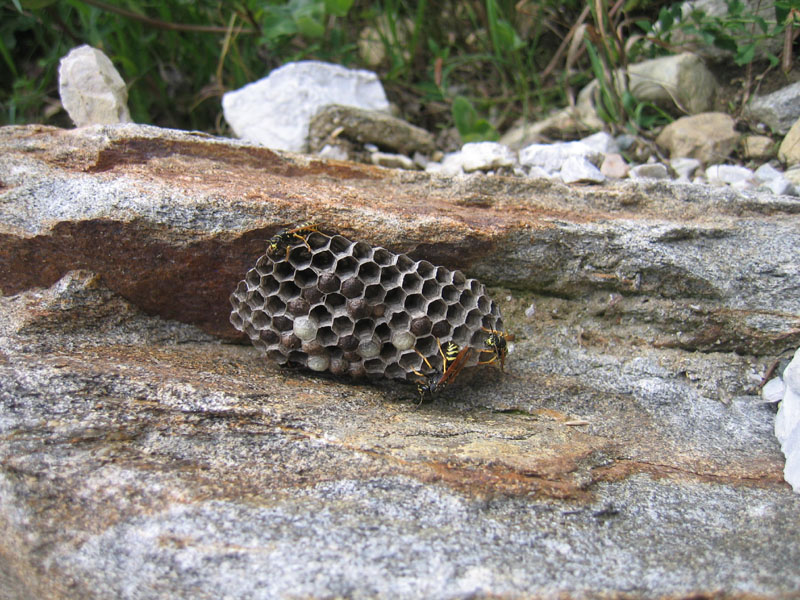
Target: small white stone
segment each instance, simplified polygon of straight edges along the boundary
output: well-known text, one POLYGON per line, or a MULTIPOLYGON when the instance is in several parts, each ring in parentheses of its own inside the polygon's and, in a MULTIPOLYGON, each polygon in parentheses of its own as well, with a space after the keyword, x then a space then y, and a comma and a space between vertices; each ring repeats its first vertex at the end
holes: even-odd
POLYGON ((531 318, 535 315, 536 309, 535 304, 531 304, 530 306, 526 308, 525 313, 524 313, 527 318, 531 318))
POLYGON ((584 158, 596 166, 600 165, 604 157, 603 153, 594 150, 581 142, 564 142, 551 144, 532 144, 519 151, 519 161, 521 165, 529 167, 539 167, 552 174, 560 171, 566 159, 572 156, 578 156, 584 158))
POLYGON ((560 176, 565 183, 587 182, 592 183, 600 183, 605 182, 606 178, 601 171, 584 157, 576 156, 570 156, 564 162, 560 172, 560 176))
POLYGON ((615 153, 619 153, 619 148, 613 136, 606 132, 601 131, 580 140, 586 146, 593 150, 604 154, 615 153))
POLYGON ((407 170, 416 170, 417 166, 410 158, 405 155, 381 152, 373 152, 370 156, 371 162, 376 165, 388 168, 397 168, 407 170))
POLYGON ((680 180, 688 180, 692 178, 697 170, 701 167, 701 161, 697 159, 686 157, 680 157, 669 160, 669 164, 680 180))
POLYGON ((318 328, 317 324, 312 319, 307 316, 300 316, 293 321, 293 332, 301 341, 312 341, 316 336, 318 328))
POLYGON ((314 371, 322 372, 327 370, 330 364, 330 358, 325 354, 320 355, 312 355, 308 357, 307 364, 308 368, 314 371))
POLYGON ((407 350, 413 347, 416 340, 416 336, 409 332, 404 331, 402 332, 396 332, 392 337, 392 343, 396 349, 402 351, 407 350))
POLYGON ((755 178, 753 171, 747 168, 736 165, 717 164, 709 166, 705 172, 707 180, 711 183, 724 183, 730 185, 752 182, 755 178))
POLYGON ((338 146, 327 144, 318 152, 318 156, 325 158, 344 161, 349 159, 348 153, 344 149, 338 146))
POLYGON ((782 172, 777 170, 769 164, 765 163, 755 170, 755 177, 766 187, 773 193, 777 195, 796 195, 796 191, 794 185, 786 178, 782 172))
POLYGON ((666 166, 660 163, 650 163, 635 166, 630 169, 629 176, 632 179, 666 179, 670 177, 666 166))
POLYGON ((516 162, 516 155, 511 149, 504 145, 496 142, 476 142, 464 144, 461 150, 461 168, 466 172, 471 172, 480 170, 485 171, 498 168, 507 167, 512 167, 516 162))
POLYGON ((768 403, 775 403, 781 400, 785 391, 785 385, 781 377, 775 377, 766 383, 761 390, 762 399, 768 403))
POLYGON ((124 81, 109 58, 101 51, 86 44, 74 49, 61 59, 59 66, 59 92, 62 104, 72 120, 79 127, 95 124, 111 124, 132 122, 127 105, 127 89, 124 81))

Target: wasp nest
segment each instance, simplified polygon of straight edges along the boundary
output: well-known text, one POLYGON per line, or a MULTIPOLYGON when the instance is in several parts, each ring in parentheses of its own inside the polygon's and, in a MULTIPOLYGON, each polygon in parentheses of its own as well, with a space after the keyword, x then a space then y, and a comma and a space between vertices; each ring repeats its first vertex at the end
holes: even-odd
POLYGON ((423 355, 436 367, 442 364, 438 343, 451 341, 460 346, 483 347, 487 330, 502 330, 502 322, 497 305, 487 295, 484 285, 460 273, 362 242, 354 242, 339 235, 328 236, 311 227, 277 235, 268 250, 247 273, 231 296, 233 309, 230 319, 234 326, 247 334, 255 345, 265 351, 268 358, 279 364, 306 367, 315 371, 329 371, 336 375, 383 377, 406 380, 413 378, 413 371, 423 369, 423 355))

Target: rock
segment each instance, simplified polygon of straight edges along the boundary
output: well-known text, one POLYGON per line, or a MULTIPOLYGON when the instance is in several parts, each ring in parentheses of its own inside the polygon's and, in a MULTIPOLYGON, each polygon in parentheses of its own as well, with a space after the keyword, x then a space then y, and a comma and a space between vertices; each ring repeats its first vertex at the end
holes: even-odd
POLYGON ((410 155, 415 152, 430 153, 435 149, 433 135, 423 129, 412 125, 403 120, 382 112, 349 106, 330 105, 323 108, 311 119, 308 136, 310 151, 316 151, 335 138, 343 138, 362 144, 372 143, 385 150, 410 155))
POLYGON ((784 173, 784 177, 792 184, 795 189, 800 189, 800 165, 796 166, 797 167, 787 169, 784 173))
POLYGON ((549 596, 736 597, 790 597, 800 585, 796 559, 798 497, 783 480, 784 458, 774 434, 775 410, 761 401, 756 383, 783 348, 800 346, 800 271, 797 266, 800 226, 797 200, 768 194, 654 181, 621 181, 612 186, 568 186, 554 180, 478 175, 447 177, 281 153, 240 141, 134 125, 63 130, 40 126, 0 127, 0 290, 0 582, 19 598, 356 597, 538 597, 549 596), (502 372, 494 365, 465 369, 435 402, 417 407, 415 387, 382 381, 357 385, 296 370, 273 368, 230 327, 228 296, 277 232, 302 221, 474 276, 490 284, 516 342, 502 372))
MULTIPOLYGON (((700 58, 690 52, 653 59, 633 64, 628 67, 626 79, 630 93, 640 102, 651 102, 672 112, 695 114, 702 113, 713 108, 715 93, 717 84, 713 75, 700 58)), ((582 89, 577 98, 576 105, 580 119, 592 127, 602 128, 604 123, 597 115, 595 107, 600 89, 599 81, 595 80, 582 89)), ((625 91, 620 88, 619 93, 625 91)))
POLYGON ((565 161, 570 157, 577 157, 584 158, 592 164, 596 166, 600 165, 604 157, 602 153, 593 149, 579 141, 548 144, 532 144, 522 149, 519 153, 519 163, 525 167, 539 167, 552 174, 560 171, 565 161))
POLYGON ((495 142, 476 142, 464 144, 461 150, 461 162, 464 172, 485 171, 501 168, 509 168, 514 166, 517 161, 516 154, 507 147, 502 144, 495 142))
POLYGON ((372 152, 370 158, 372 164, 389 168, 395 168, 409 170, 416 170, 418 165, 410 158, 404 155, 398 154, 393 154, 381 152, 372 152))
POLYGON ((676 173, 679 179, 684 180, 690 180, 695 173, 703 164, 698 160, 693 158, 680 157, 669 160, 669 167, 676 173))
MULTIPOLYGON (((540 121, 531 123, 525 121, 514 126, 500 138, 499 142, 515 151, 533 144, 542 144, 547 142, 551 139, 567 139, 579 137, 592 130, 588 125, 580 121, 577 113, 571 106, 557 111, 540 121)), ((605 124, 601 122, 593 129, 601 129, 605 124)))
POLYGON ((649 163, 632 167, 629 172, 630 179, 666 179, 670 177, 666 166, 660 163, 649 163))
POLYGON ((712 165, 707 168, 705 172, 707 180, 711 183, 720 183, 739 187, 741 189, 745 189, 753 186, 755 179, 753 171, 745 167, 734 165, 726 165, 712 165))
POLYGON ((789 364, 784 371, 783 378, 785 389, 775 421, 775 435, 781 443, 781 448, 786 458, 784 473, 785 480, 792 485, 795 492, 800 493, 800 350, 798 350, 789 364))
POLYGON ((316 154, 322 158, 327 158, 337 160, 344 161, 349 159, 349 153, 345 148, 338 144, 334 145, 326 144, 316 154))
POLYGON ((795 82, 772 93, 762 96, 756 96, 751 99, 744 112, 744 117, 766 124, 773 132, 783 135, 787 133, 795 122, 800 118, 800 82, 795 82))
POLYGON ((271 72, 267 77, 224 95, 222 101, 225 118, 237 137, 275 149, 303 152, 307 150, 307 140, 311 119, 322 107, 335 104, 388 112, 389 104, 382 86, 374 73, 363 70, 352 70, 336 65, 315 61, 303 61, 287 64, 271 72))
POLYGON ((785 137, 778 150, 778 158, 784 163, 790 166, 800 164, 800 120, 797 120, 785 137))
POLYGON ((671 158, 688 157, 697 159, 706 164, 720 163, 725 161, 738 143, 739 135, 734 129, 734 120, 729 116, 723 113, 704 113, 678 119, 665 127, 656 139, 658 145, 668 151, 671 158))
POLYGON ((792 183, 785 177, 783 173, 779 171, 767 163, 766 163, 757 168, 754 174, 757 180, 766 186, 772 193, 777 194, 796 195, 797 193, 792 183))
POLYGON ((566 183, 574 183, 578 182, 591 183, 603 183, 606 179, 605 175, 595 166, 585 158, 581 156, 569 156, 564 162, 560 171, 561 179, 566 183))
POLYGON ((85 44, 70 51, 59 63, 59 92, 63 106, 76 126, 82 127, 87 125, 125 123, 132 122, 127 105, 127 89, 124 81, 109 58, 101 51, 85 44))
POLYGON ((768 136, 754 135, 747 135, 742 137, 742 149, 744 158, 754 160, 767 160, 771 158, 775 155, 776 144, 774 140, 768 136))
POLYGON ((616 153, 620 150, 614 137, 605 131, 601 131, 580 140, 581 142, 592 150, 603 154, 616 153))
POLYGON ((614 179, 621 179, 627 177, 630 169, 629 166, 621 155, 617 153, 610 153, 606 155, 600 168, 601 173, 607 177, 614 179))

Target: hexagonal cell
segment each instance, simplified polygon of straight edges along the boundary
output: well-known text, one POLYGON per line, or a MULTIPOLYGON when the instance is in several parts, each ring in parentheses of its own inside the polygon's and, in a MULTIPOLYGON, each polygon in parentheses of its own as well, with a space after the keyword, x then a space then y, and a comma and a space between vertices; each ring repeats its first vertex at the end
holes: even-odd
POLYGON ((446 317, 449 322, 459 324, 463 323, 464 316, 466 312, 462 306, 458 304, 454 304, 449 306, 447 312, 446 317))
POLYGON ((271 323, 271 317, 267 313, 262 310, 254 310, 251 316, 251 321, 253 325, 256 329, 264 329, 268 327, 271 323))
POLYGON ((346 336, 352 333, 355 325, 351 318, 344 316, 335 317, 332 324, 332 331, 339 337, 346 336))
POLYGON ((383 302, 386 295, 386 290, 382 285, 378 284, 374 284, 366 287, 364 291, 364 297, 367 302, 371 304, 377 304, 383 302))
POLYGON ((298 316, 307 315, 310 309, 310 304, 306 300, 301 297, 296 297, 287 302, 286 307, 286 311, 294 316, 298 316))
POLYGON ((294 350, 300 348, 302 343, 301 339, 292 333, 287 332, 279 337, 281 346, 287 350, 294 350))
POLYGON ((411 333, 418 337, 420 337, 430 334, 432 327, 432 321, 426 316, 422 316, 416 318, 411 321, 409 329, 411 333))
POLYGON ((293 326, 293 321, 287 317, 283 316, 273 316, 272 325, 276 330, 280 332, 284 332, 291 331, 293 326))
POLYGON ((291 249, 289 253, 288 262, 297 270, 303 269, 309 266, 312 261, 312 255, 304 245, 300 245, 291 249))
POLYGON ((371 319, 361 319, 355 323, 354 328, 354 335, 362 339, 373 336, 375 329, 375 322, 371 319))
POLYGON ((337 255, 341 255, 349 252, 352 242, 346 238, 340 235, 335 235, 330 238, 328 245, 328 249, 332 252, 337 255))
POLYGON ((409 314, 405 312, 396 312, 391 316, 389 323, 390 328, 395 331, 400 331, 407 330, 410 322, 411 318, 409 314))
POLYGON ((250 307, 245 303, 243 303, 238 306, 240 316, 244 321, 246 325, 250 325, 249 321, 251 316, 252 311, 250 307))
POLYGON ((294 281, 299 287, 304 288, 310 287, 316 285, 318 278, 317 272, 314 269, 308 268, 306 269, 298 270, 295 276, 294 281))
POLYGON ((394 379, 406 379, 406 373, 404 369, 397 364, 389 364, 386 368, 383 376, 387 378, 394 379))
POLYGON ((487 313, 491 311, 491 303, 489 299, 484 295, 478 297, 477 307, 482 313, 487 313))
POLYGON ((419 292, 422 288, 422 278, 418 274, 414 273, 408 273, 403 276, 401 286, 404 291, 409 294, 419 292))
POLYGON ((422 310, 426 303, 425 298, 420 294, 411 294, 405 298, 403 305, 406 311, 412 313, 422 311, 422 310))
POLYGON ((423 284, 421 294, 427 299, 431 299, 436 298, 440 296, 440 284, 434 279, 426 279, 423 284))
POLYGON ((264 306, 266 300, 259 290, 254 290, 249 296, 247 302, 251 309, 258 309, 264 306))
POLYGON ((455 270, 452 274, 452 283, 457 287, 463 287, 466 283, 467 279, 461 271, 455 270))
POLYGON ((356 274, 359 264, 357 260, 351 256, 338 257, 335 264, 332 268, 332 271, 342 279, 348 278, 356 274))
POLYGON ((272 349, 267 352, 267 356, 270 361, 280 364, 285 364, 287 361, 287 357, 283 353, 276 349, 272 349))
POLYGON ((428 303, 427 307, 425 310, 426 314, 433 320, 438 320, 443 318, 446 316, 448 308, 445 302, 440 298, 438 298, 428 303))
POLYGON ((280 283, 271 275, 261 275, 259 286, 261 291, 266 295, 270 295, 274 293, 278 290, 280 283))
POLYGON ((260 286, 261 278, 262 277, 257 270, 253 269, 247 272, 245 279, 247 289, 252 290, 256 289, 260 286))
POLYGON ((381 269, 380 282, 383 286, 391 286, 396 285, 400 278, 401 274, 399 270, 396 266, 391 265, 385 267, 381 269))
POLYGON ((460 296, 460 291, 453 285, 445 285, 442 289, 440 293, 442 298, 446 303, 451 304, 459 301, 460 296))
POLYGON ((482 313, 476 308, 468 312, 465 319, 465 323, 470 329, 477 330, 481 328, 482 313))
POLYGON ((434 323, 432 327, 431 333, 435 338, 441 339, 451 334, 452 328, 450 324, 447 320, 442 320, 434 323))
POLYGON ((323 346, 330 346, 335 345, 340 335, 334 331, 332 327, 328 326, 329 327, 322 327, 318 330, 317 337, 317 341, 323 346))
POLYGON ((414 270, 416 263, 406 255, 401 254, 397 255, 395 264, 400 272, 409 272, 414 270))
POLYGON ((274 264, 273 275, 277 281, 281 282, 294 279, 295 270, 290 263, 286 262, 280 262, 274 264))
POLYGON ((391 330, 387 323, 383 323, 375 326, 375 335, 382 341, 388 341, 391 337, 391 330))
POLYGON ((370 305, 365 298, 355 298, 347 301, 346 308, 347 313, 352 320, 356 320, 361 319, 370 315, 371 311, 370 305))
POLYGON ((233 311, 230 316, 230 322, 236 329, 241 331, 244 325, 244 321, 240 315, 235 311, 233 311))
POLYGON ((360 265, 358 269, 357 277, 366 284, 374 283, 379 281, 381 272, 380 267, 374 263, 370 262, 365 262, 360 265))
POLYGON ((384 369, 384 363, 382 359, 378 358, 372 358, 374 359, 364 360, 364 368, 367 374, 367 375, 378 376, 383 375, 384 369))
POLYGON ((342 282, 341 289, 342 294, 347 298, 356 298, 362 296, 365 288, 365 282, 357 277, 350 277, 342 282))
POLYGON ((331 237, 325 234, 318 232, 313 232, 306 237, 306 241, 312 249, 312 251, 316 251, 322 249, 327 248, 331 237))
POLYGON ((390 343, 386 343, 381 346, 379 357, 385 362, 392 362, 396 361, 397 357, 397 349, 390 343))
POLYGON ((316 321, 321 326, 331 325, 333 319, 331 311, 324 305, 318 304, 311 309, 309 313, 309 317, 316 321))
POLYGON ((324 296, 324 293, 316 287, 304 288, 302 292, 302 297, 310 304, 315 304, 321 301, 324 296))
POLYGON ((460 295, 459 302, 465 309, 469 309, 476 305, 476 299, 473 293, 469 290, 463 290, 460 295))
POLYGON ((398 287, 387 291, 385 296, 384 303, 390 306, 394 307, 401 306, 405 300, 406 294, 402 288, 398 287))
POLYGON ((341 284, 339 277, 332 273, 326 272, 319 275, 317 286, 319 290, 325 293, 338 292, 340 288, 341 284))
POLYGON ((402 353, 398 360, 399 365, 404 371, 409 372, 412 370, 419 370, 419 368, 422 363, 420 356, 414 351, 402 353))
POLYGON ((392 264, 394 260, 394 254, 384 248, 379 247, 375 248, 372 257, 373 261, 380 266, 384 267, 392 264))
POLYGON ((311 261, 311 267, 320 272, 330 270, 336 261, 335 255, 329 251, 323 250, 314 255, 311 261))
POLYGON ((274 317, 277 314, 281 313, 285 310, 286 304, 276 295, 274 295, 269 297, 264 307, 267 312, 274 317))
POLYGON ((363 262, 371 259, 373 251, 372 247, 368 244, 364 242, 355 242, 352 246, 350 251, 352 256, 359 262, 363 262))
POLYGON ((435 273, 435 267, 430 262, 423 260, 419 260, 416 265, 416 272, 424 279, 428 279, 433 277, 435 273))
MULTIPOLYGON (((438 347, 436 340, 433 336, 425 336, 417 340, 416 349, 418 351, 424 356, 429 357, 435 354, 438 354, 438 347)), ((431 363, 434 368, 441 367, 441 358, 438 364, 431 363)))
POLYGON ((300 295, 300 288, 296 284, 291 281, 285 281, 281 283, 277 295, 285 302, 297 297, 300 295))
POLYGON ((452 282, 453 273, 444 267, 438 266, 435 271, 435 277, 436 281, 443 285, 448 284, 452 282))

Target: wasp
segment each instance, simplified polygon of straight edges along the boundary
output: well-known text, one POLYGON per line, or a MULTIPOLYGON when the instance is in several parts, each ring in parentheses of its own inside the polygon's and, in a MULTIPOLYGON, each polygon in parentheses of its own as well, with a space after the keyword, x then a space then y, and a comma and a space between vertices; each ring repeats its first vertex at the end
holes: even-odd
POLYGON ((433 372, 426 375, 413 369, 413 373, 423 378, 417 382, 417 388, 420 398, 418 405, 422 403, 426 394, 433 394, 443 389, 448 383, 454 379, 464 366, 472 349, 467 346, 461 348, 452 341, 446 343, 443 347, 437 338, 437 344, 442 360, 442 370, 435 370, 425 356, 417 350, 415 350, 422 358, 424 362, 433 372))
POLYGON ((330 237, 320 231, 318 224, 308 223, 295 228, 284 231, 277 234, 268 240, 267 253, 269 256, 273 257, 285 248, 285 258, 288 259, 289 253, 291 248, 291 244, 295 239, 299 239, 311 253, 312 250, 306 239, 313 233, 317 233, 326 237, 330 237))
POLYGON ((504 372, 504 364, 508 351, 508 347, 507 342, 515 339, 514 335, 503 332, 493 329, 482 327, 482 330, 490 334, 484 341, 486 348, 479 351, 482 353, 490 353, 491 357, 485 361, 479 361, 478 364, 490 364, 499 361, 501 369, 504 372))

